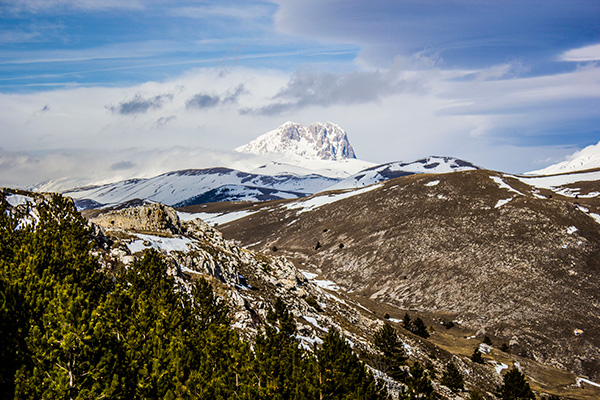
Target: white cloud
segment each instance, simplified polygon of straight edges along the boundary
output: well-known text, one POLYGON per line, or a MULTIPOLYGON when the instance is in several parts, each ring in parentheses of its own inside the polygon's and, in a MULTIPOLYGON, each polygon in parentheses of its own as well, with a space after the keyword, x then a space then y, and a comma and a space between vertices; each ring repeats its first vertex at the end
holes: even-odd
POLYGON ((539 77, 521 78, 511 73, 512 68, 503 65, 480 71, 444 70, 427 65, 416 69, 408 63, 397 62, 392 68, 341 74, 326 73, 316 70, 308 75, 313 101, 295 82, 294 74, 278 70, 237 68, 193 70, 173 79, 127 87, 100 87, 61 89, 19 94, 0 94, 1 157, 0 185, 25 186, 49 179, 74 177, 85 183, 152 175, 176 169, 218 166, 241 166, 239 157, 229 151, 290 119, 306 125, 316 121, 333 121, 345 128, 359 157, 372 162, 409 161, 430 154, 458 156, 483 166, 514 173, 541 167, 535 160, 559 159, 576 149, 535 142, 521 145, 521 137, 540 135, 557 125, 576 125, 580 119, 598 118, 597 102, 600 97, 600 67, 590 66, 562 74, 539 77), (245 109, 260 110, 283 100, 296 102, 294 107, 283 108, 278 112, 249 115, 240 112, 245 109), (202 100, 206 94, 220 101, 190 103, 190 99, 202 100), (120 112, 123 107, 143 112, 120 112), (571 101, 591 103, 587 107, 571 101))
POLYGON ((172 16, 203 19, 214 18, 231 18, 243 20, 262 18, 270 16, 273 8, 262 5, 249 5, 243 6, 239 5, 229 7, 209 5, 201 6, 192 6, 175 8, 169 11, 172 16))
POLYGON ((579 62, 596 61, 600 61, 600 44, 595 44, 593 45, 587 46, 580 48, 570 50, 562 54, 559 59, 563 61, 579 62))
POLYGON ((20 12, 51 12, 53 13, 65 8, 76 9, 90 11, 95 11, 113 9, 140 9, 144 8, 144 1, 140 0, 104 0, 100 1, 96 0, 20 0, 12 6, 13 11, 20 12))

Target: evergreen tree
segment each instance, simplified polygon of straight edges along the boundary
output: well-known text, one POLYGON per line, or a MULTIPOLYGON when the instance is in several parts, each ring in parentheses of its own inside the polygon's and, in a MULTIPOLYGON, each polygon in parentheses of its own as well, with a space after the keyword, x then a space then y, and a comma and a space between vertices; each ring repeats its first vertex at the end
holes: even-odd
POLYGON ((462 375, 455 365, 451 361, 446 365, 446 369, 444 373, 440 382, 443 385, 449 387, 453 391, 459 391, 464 389, 464 380, 462 375))
POLYGON ((471 359, 472 361, 477 363, 482 364, 484 363, 484 359, 483 359, 481 351, 480 352, 479 348, 476 348, 473 353, 471 357, 471 359))
POLYGON ((385 373, 397 381, 401 379, 406 375, 403 365, 408 358, 406 354, 402 343, 398 337, 394 328, 385 322, 384 326, 377 331, 374 336, 373 342, 375 346, 382 354, 378 367, 385 373))
POLYGON ((428 338, 430 335, 424 323, 421 318, 417 317, 413 323, 407 312, 403 319, 403 328, 415 334, 424 338, 428 338))
POLYGON ((405 313, 405 315, 403 319, 403 328, 410 331, 412 330, 412 322, 410 318, 408 313, 405 313))
POLYGON ((416 318, 416 319, 413 324, 411 331, 415 334, 424 338, 428 338, 430 335, 424 323, 421 319, 422 318, 416 318))
POLYGON ((408 395, 410 400, 415 400, 419 399, 424 400, 432 400, 437 398, 437 397, 430 379, 426 371, 419 362, 415 362, 410 368, 409 376, 404 381, 407 385, 409 389, 408 395))
POLYGON ((276 399, 291 399, 314 398, 316 394, 316 376, 314 359, 307 357, 295 339, 296 325, 293 317, 287 310, 285 304, 281 299, 277 298, 267 315, 267 322, 264 333, 257 335, 255 344, 256 364, 255 371, 257 371, 261 396, 276 399))
POLYGON ((366 400, 387 399, 387 393, 382 389, 377 387, 375 380, 371 374, 366 369, 365 365, 360 361, 347 342, 339 334, 336 330, 330 329, 321 346, 316 352, 319 372, 319 399, 362 399, 366 400))
POLYGON ((530 387, 526 379, 525 375, 514 366, 503 376, 503 384, 497 388, 497 394, 502 400, 535 400, 535 396, 530 387))

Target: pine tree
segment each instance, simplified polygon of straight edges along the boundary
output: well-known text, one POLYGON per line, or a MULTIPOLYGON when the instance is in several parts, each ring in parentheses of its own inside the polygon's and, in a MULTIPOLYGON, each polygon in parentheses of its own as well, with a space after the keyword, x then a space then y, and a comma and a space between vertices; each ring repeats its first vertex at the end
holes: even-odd
POLYGON ((408 313, 405 313, 405 315, 403 319, 403 328, 410 331, 412 330, 412 323, 408 313))
POLYGON ((464 389, 464 380, 462 375, 455 365, 451 361, 446 365, 446 369, 444 373, 440 382, 443 385, 449 387, 453 391, 459 391, 464 389))
POLYGON ((497 388, 497 394, 502 400, 535 400, 535 396, 530 387, 526 379, 525 375, 514 366, 503 376, 503 384, 497 388))
POLYGON ((410 368, 410 374, 404 381, 407 385, 409 389, 408 397, 412 400, 420 399, 423 400, 432 400, 437 398, 437 397, 430 379, 426 371, 419 362, 415 362, 410 368))
POLYGON ((360 361, 347 342, 339 334, 336 330, 330 329, 321 346, 316 352, 319 371, 319 399, 363 399, 367 400, 386 399, 387 395, 384 389, 378 388, 374 378, 366 369, 365 365, 360 361))
POLYGON ((476 348, 473 353, 471 357, 471 361, 481 364, 485 363, 484 362, 481 351, 480 352, 479 348, 476 348))
POLYGON ((314 360, 306 356, 295 339, 296 325, 293 316, 287 310, 285 304, 281 299, 277 298, 267 315, 267 323, 264 332, 256 336, 255 352, 256 356, 255 369, 259 378, 259 386, 261 390, 261 396, 276 399, 293 399, 314 396, 317 384, 314 380, 316 377, 314 360))
POLYGON ((379 368, 395 380, 400 380, 406 375, 403 365, 408 358, 406 354, 402 343, 398 337, 394 328, 385 322, 384 326, 377 331, 374 336, 373 342, 375 346, 382 354, 379 368))
POLYGON ((424 338, 428 338, 430 335, 424 323, 421 319, 422 318, 416 318, 416 319, 413 324, 411 331, 415 334, 424 338))

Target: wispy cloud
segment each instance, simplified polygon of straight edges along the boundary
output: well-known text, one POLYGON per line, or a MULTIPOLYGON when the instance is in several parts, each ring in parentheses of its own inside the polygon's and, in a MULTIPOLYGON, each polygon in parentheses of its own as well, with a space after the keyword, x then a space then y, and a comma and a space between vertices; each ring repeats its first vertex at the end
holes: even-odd
POLYGON ((213 108, 221 105, 237 103, 240 96, 247 92, 244 85, 240 84, 235 88, 226 92, 222 95, 215 94, 199 93, 195 95, 186 101, 186 109, 204 109, 213 108))
POLYGON ((567 51, 561 55, 559 59, 563 61, 579 62, 594 61, 600 61, 600 44, 596 44, 587 46, 580 48, 574 49, 567 51))
POLYGON ((265 4, 237 4, 239 5, 226 7, 221 5, 190 6, 188 7, 180 7, 169 10, 169 15, 179 17, 202 19, 213 18, 230 18, 248 20, 267 17, 272 14, 274 7, 268 6, 265 4))
POLYGON ((169 115, 171 116, 161 117, 155 121, 154 125, 154 128, 160 128, 172 123, 173 122, 178 118, 174 115, 169 115))
POLYGON ((38 41, 42 38, 39 32, 25 31, 21 30, 17 30, 9 31, 5 30, 0 32, 0 44, 18 43, 22 43, 38 41))
POLYGON ((221 102, 220 96, 199 93, 195 95, 186 102, 186 107, 189 109, 203 109, 215 107, 221 102))
POLYGON ((144 9, 144 1, 140 0, 104 0, 100 1, 94 0, 20 0, 9 4, 5 4, 4 7, 8 7, 11 12, 52 13, 57 13, 69 9, 89 11, 97 11, 115 9, 144 9))
POLYGON ((130 161, 119 161, 109 166, 110 170, 116 171, 129 170, 135 167, 137 165, 136 164, 130 161))
POLYGON ((138 93, 134 97, 133 99, 121 102, 116 106, 110 105, 104 106, 113 113, 123 115, 133 115, 143 113, 153 109, 161 109, 165 102, 173 98, 173 94, 163 94, 145 98, 138 93))
POLYGON ((285 87, 281 88, 273 97, 271 103, 255 109, 243 109, 241 113, 250 114, 274 115, 311 106, 327 106, 357 104, 376 102, 385 97, 405 91, 423 91, 425 88, 419 78, 403 76, 402 71, 393 68, 388 70, 364 71, 355 71, 343 74, 305 70, 301 70, 293 74, 285 87))

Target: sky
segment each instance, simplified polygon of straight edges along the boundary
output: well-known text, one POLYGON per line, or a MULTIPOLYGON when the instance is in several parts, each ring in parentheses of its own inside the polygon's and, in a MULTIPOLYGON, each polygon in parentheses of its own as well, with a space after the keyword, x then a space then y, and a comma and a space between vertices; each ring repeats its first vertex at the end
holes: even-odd
POLYGON ((49 180, 71 184, 103 183, 135 177, 148 177, 176 169, 221 166, 246 169, 258 160, 232 150, 290 120, 304 124, 331 121, 345 129, 359 159, 373 162, 412 161, 427 155, 445 155, 459 157, 486 168, 513 173, 539 169, 564 160, 577 151, 600 140, 600 2, 596 0, 452 0, 384 0, 370 1, 336 0, 208 1, 124 0, 0 0, 0 186, 25 187, 49 180))

